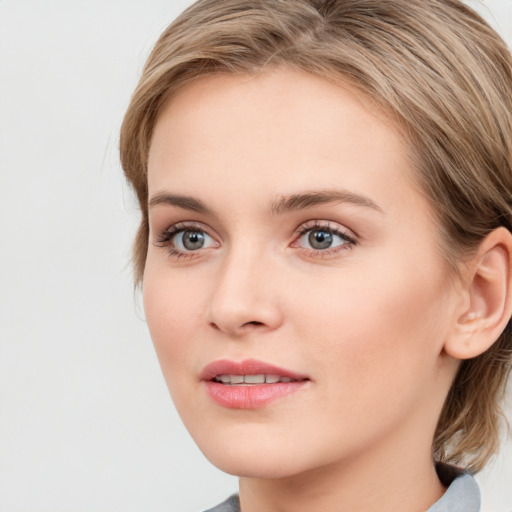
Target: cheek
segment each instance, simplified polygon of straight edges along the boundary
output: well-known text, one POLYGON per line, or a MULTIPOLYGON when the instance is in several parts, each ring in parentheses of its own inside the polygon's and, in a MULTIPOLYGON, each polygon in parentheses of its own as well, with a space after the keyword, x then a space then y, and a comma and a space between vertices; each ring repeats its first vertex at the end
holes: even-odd
MULTIPOLYGON (((321 293, 322 285, 315 289, 309 288, 295 294, 306 298, 302 303, 301 310, 294 313, 302 320, 300 327, 303 340, 315 340, 314 357, 318 359, 318 365, 328 363, 331 373, 345 382, 356 383, 360 390, 384 386, 391 393, 405 383, 421 382, 421 376, 433 371, 446 334, 448 305, 444 297, 441 274, 427 269, 420 273, 413 267, 386 265, 386 272, 373 271, 368 268, 359 274, 354 268, 329 284, 329 294, 321 293), (325 358, 326 352, 331 357, 325 358)), ((298 307, 298 300, 291 307, 298 307)))
POLYGON ((190 355, 193 338, 193 333, 198 329, 201 297, 193 283, 184 281, 178 276, 152 265, 149 260, 144 277, 143 296, 145 315, 149 329, 164 375, 174 375, 174 369, 183 369, 187 367, 186 363, 190 355), (173 372, 166 372, 171 368, 173 372))

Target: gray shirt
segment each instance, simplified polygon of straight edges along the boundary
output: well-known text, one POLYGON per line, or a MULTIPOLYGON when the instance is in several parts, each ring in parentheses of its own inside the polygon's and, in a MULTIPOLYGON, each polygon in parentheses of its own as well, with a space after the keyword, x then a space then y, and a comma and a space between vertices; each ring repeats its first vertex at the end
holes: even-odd
MULTIPOLYGON (((438 465, 437 469, 440 480, 444 485, 448 487, 444 495, 433 505, 425 512, 480 512, 480 494, 478 485, 472 475, 450 466, 442 465, 438 465)), ((240 512, 240 507, 238 495, 233 495, 224 502, 217 506, 204 512, 240 512)))

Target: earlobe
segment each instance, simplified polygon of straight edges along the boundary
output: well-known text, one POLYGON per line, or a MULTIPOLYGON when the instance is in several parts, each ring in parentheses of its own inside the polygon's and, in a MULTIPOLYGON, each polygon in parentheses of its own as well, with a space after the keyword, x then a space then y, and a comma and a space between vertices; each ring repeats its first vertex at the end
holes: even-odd
POLYGON ((512 313, 512 235, 507 229, 500 227, 493 231, 484 239, 475 255, 467 266, 469 273, 465 281, 464 290, 466 297, 464 311, 457 316, 453 329, 445 342, 444 348, 446 353, 458 359, 468 359, 476 357, 486 351, 498 338, 507 325, 512 313))

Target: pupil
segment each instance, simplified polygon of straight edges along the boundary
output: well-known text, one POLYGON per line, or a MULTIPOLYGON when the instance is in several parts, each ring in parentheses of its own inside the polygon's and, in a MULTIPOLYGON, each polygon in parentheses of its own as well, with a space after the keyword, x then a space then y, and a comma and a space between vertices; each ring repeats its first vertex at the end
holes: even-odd
POLYGON ((315 249, 324 249, 329 248, 332 244, 333 240, 332 233, 322 230, 315 230, 310 232, 308 239, 311 246, 315 249))
POLYGON ((189 231, 184 233, 182 239, 184 247, 189 250, 193 250, 200 249, 204 244, 204 234, 200 232, 196 231, 189 231))

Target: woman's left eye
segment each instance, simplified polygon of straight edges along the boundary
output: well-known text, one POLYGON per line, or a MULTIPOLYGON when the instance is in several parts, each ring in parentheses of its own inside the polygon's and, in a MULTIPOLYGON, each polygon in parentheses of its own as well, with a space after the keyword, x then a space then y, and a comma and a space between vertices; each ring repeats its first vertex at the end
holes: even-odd
POLYGON ((343 230, 327 225, 324 226, 318 225, 312 226, 302 226, 299 231, 300 235, 297 240, 293 245, 297 246, 317 252, 328 252, 333 249, 340 248, 343 246, 350 247, 356 243, 355 239, 347 233, 342 231, 343 230))

